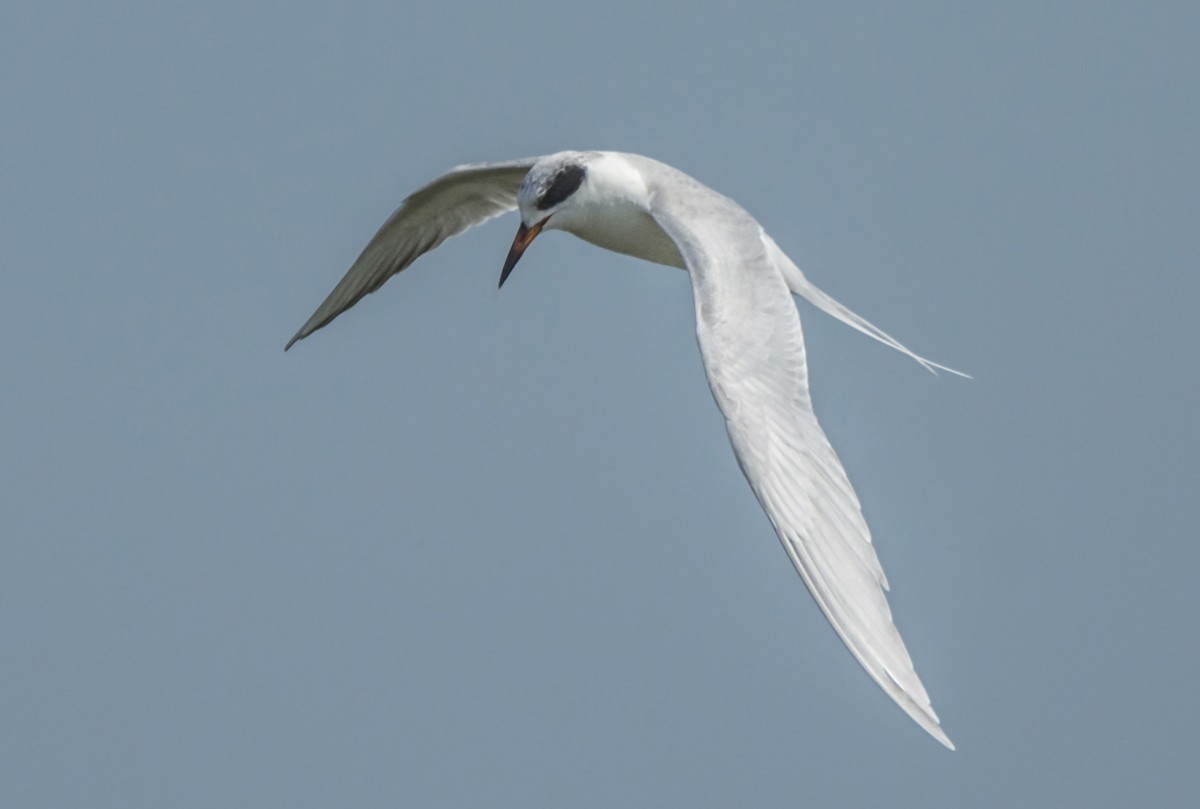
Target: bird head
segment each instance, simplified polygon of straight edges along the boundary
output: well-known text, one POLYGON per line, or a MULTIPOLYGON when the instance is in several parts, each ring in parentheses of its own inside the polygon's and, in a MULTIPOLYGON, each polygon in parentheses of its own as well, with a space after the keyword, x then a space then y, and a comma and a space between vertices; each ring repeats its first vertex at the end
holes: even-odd
POLYGON ((587 198, 589 153, 563 152, 542 158, 535 163, 524 179, 518 191, 518 206, 521 217, 521 223, 502 270, 499 283, 501 288, 527 248, 543 229, 556 229, 568 226, 573 216, 581 211, 587 198))

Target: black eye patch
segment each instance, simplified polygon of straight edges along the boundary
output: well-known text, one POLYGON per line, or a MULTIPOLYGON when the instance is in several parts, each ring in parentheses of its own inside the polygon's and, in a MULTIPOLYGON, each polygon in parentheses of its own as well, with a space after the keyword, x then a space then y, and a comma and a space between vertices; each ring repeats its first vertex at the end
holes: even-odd
POLYGON ((568 165, 558 172, 537 204, 537 210, 545 210, 559 204, 577 190, 585 177, 585 169, 579 165, 568 165))

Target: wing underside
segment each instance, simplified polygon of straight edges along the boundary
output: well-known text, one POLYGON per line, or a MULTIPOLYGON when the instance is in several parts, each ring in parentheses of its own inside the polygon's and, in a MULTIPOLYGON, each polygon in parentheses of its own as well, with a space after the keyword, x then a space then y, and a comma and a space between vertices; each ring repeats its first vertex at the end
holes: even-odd
POLYGON ((679 247, 692 280, 698 340, 713 395, 724 416, 737 461, 799 574, 835 630, 868 673, 914 720, 947 747, 954 748, 941 727, 892 618, 885 596, 887 584, 858 501, 838 458, 817 421, 809 394, 804 343, 798 313, 783 273, 771 254, 774 245, 753 218, 724 198, 711 192, 713 199, 704 205, 689 200, 687 210, 672 209, 670 200, 659 199, 654 218, 679 247))
POLYGON ((324 326, 412 263, 421 255, 435 248, 447 239, 465 230, 516 208, 518 187, 535 160, 528 159, 509 162, 460 166, 411 194, 377 232, 348 271, 310 318, 290 340, 285 349, 324 326))

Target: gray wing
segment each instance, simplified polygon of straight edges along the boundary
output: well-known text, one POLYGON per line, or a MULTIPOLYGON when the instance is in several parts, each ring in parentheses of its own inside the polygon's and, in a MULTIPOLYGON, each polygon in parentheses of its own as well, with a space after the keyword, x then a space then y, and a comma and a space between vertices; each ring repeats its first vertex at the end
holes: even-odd
POLYGON ((687 194, 657 194, 652 216, 678 246, 692 279, 699 344, 712 393, 724 417, 738 463, 808 589, 842 640, 870 675, 914 720, 947 747, 954 748, 941 726, 892 618, 885 596, 887 584, 856 496, 838 458, 816 418, 808 390, 805 348, 798 313, 783 273, 772 256, 772 244, 757 222, 732 202, 696 184, 687 194))
POLYGON ((532 158, 508 162, 459 166, 408 196, 371 240, 348 271, 309 319, 291 339, 285 349, 326 325, 364 296, 378 289, 387 279, 406 268, 421 255, 435 248, 452 236, 517 207, 517 192, 521 182, 536 160, 532 158))

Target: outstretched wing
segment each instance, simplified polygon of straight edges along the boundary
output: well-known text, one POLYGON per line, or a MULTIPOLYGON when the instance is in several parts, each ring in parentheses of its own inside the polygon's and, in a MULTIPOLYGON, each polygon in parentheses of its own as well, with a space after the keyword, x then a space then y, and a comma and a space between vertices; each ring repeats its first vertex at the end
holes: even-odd
POLYGON ((348 271, 309 319, 291 339, 285 349, 326 325, 364 296, 378 289, 387 279, 406 268, 421 255, 437 247, 448 238, 517 207, 517 192, 521 182, 536 160, 532 158, 508 162, 459 166, 408 196, 374 236, 348 271))
POLYGON ((877 683, 919 724, 947 747, 954 747, 943 730, 894 623, 884 594, 887 584, 858 501, 837 456, 816 419, 808 389, 805 348, 798 313, 782 271, 772 255, 773 244, 755 220, 729 200, 696 184, 696 194, 655 196, 653 217, 679 248, 692 278, 698 339, 712 393, 723 414, 737 460, 799 574, 839 636, 877 683))

